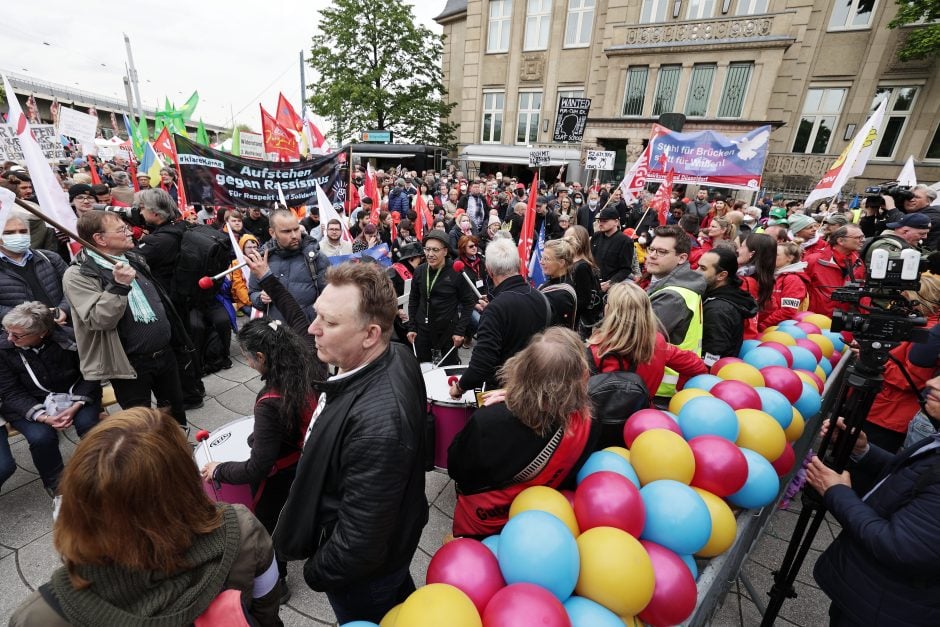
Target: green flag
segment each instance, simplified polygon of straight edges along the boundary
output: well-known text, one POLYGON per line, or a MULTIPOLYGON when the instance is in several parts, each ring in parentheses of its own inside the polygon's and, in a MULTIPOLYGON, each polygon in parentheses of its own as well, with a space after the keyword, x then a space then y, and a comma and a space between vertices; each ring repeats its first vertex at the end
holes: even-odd
POLYGON ((240 156, 240 129, 236 126, 233 127, 233 131, 231 139, 231 154, 235 156, 240 156))
POLYGON ((143 117, 134 124, 133 116, 130 120, 133 129, 133 133, 132 144, 139 161, 143 157, 144 147, 150 139, 147 119, 143 117))
POLYGON ((197 130, 196 142, 204 146, 209 146, 209 141, 208 136, 203 122, 200 118, 197 130))
POLYGON ((182 114, 184 121, 188 121, 191 120, 199 99, 198 92, 195 90, 188 100, 182 105, 178 111, 182 114))

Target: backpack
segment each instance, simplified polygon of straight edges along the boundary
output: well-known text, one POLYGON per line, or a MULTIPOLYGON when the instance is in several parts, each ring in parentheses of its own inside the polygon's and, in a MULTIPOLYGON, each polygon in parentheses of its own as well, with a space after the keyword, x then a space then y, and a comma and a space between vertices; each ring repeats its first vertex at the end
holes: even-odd
POLYGON ((213 276, 229 268, 232 260, 232 250, 228 233, 200 224, 193 224, 183 221, 182 226, 179 256, 171 282, 170 295, 175 303, 188 303, 198 296, 213 296, 218 290, 218 285, 212 290, 201 290, 198 285, 200 278, 207 276, 213 276))
POLYGON ((622 358, 617 357, 621 370, 608 373, 600 373, 598 369, 602 361, 610 353, 600 356, 596 361, 592 352, 587 348, 591 375, 588 381, 588 394, 592 402, 592 417, 602 425, 598 449, 614 446, 624 446, 623 429, 628 418, 641 409, 650 407, 650 394, 643 380, 635 371, 637 365, 631 364, 629 368, 624 368, 622 358))

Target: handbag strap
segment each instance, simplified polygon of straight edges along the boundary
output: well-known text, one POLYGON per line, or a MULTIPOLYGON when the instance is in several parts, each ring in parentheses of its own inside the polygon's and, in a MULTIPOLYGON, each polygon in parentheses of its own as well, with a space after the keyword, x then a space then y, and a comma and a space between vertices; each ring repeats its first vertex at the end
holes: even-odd
MULTIPOLYGON (((17 352, 32 381, 40 389, 50 395, 52 392, 40 384, 33 370, 22 352, 17 352)), ((74 386, 78 381, 76 380, 68 390, 69 395, 71 396, 74 386)))

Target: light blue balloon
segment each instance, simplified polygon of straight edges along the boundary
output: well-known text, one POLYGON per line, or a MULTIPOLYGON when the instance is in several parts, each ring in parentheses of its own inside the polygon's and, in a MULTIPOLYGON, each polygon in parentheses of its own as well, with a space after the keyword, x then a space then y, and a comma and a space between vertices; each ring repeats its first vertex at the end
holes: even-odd
POLYGON ((659 410, 671 418, 678 424, 678 417, 676 414, 666 410, 659 410))
POLYGON ((743 358, 745 362, 759 370, 765 367, 772 366, 779 366, 789 368, 786 358, 780 352, 769 347, 761 346, 748 352, 743 358))
POLYGON ((761 398, 762 406, 761 410, 770 415, 785 429, 789 427, 793 417, 792 407, 788 399, 781 393, 774 389, 766 387, 756 387, 755 390, 761 398))
POLYGON ((591 454, 577 474, 576 480, 579 485, 584 478, 595 472, 604 471, 611 471, 626 477, 639 489, 640 485, 638 476, 630 463, 620 455, 609 451, 598 451, 591 454))
POLYGON ((840 333, 829 330, 822 330, 823 335, 831 340, 834 346, 835 350, 841 353, 845 346, 844 338, 840 333))
POLYGON ((690 571, 694 580, 698 580, 698 570, 697 565, 695 561, 694 556, 690 555, 679 555, 690 571))
POLYGON ((507 584, 523 582, 535 584, 546 589, 563 602, 572 594, 578 579, 580 567, 579 551, 575 539, 565 524, 555 516, 542 511, 532 510, 520 513, 509 520, 500 535, 498 560, 501 571, 507 584))
POLYGON ((756 339, 749 339, 743 341, 738 357, 744 358, 742 357, 751 350, 761 345, 761 341, 756 339))
POLYGON ((804 330, 794 325, 778 326, 778 330, 782 332, 786 333, 795 339, 806 338, 807 334, 804 330))
POLYGON ((797 401, 793 404, 803 417, 808 420, 819 412, 821 408, 821 397, 816 386, 803 381, 803 391, 797 401))
POLYGON ((832 373, 833 367, 832 363, 830 362, 828 358, 823 357, 820 361, 818 365, 822 368, 827 377, 832 373))
POLYGON ((795 325, 799 321, 791 319, 789 319, 781 322, 777 324, 778 329, 782 327, 791 326, 795 325))
POLYGON ((724 380, 717 376, 709 374, 701 374, 693 377, 687 381, 683 389, 700 389, 706 391, 710 391, 712 387, 724 380))
POLYGON ((801 346, 791 346, 789 347, 793 360, 793 369, 805 370, 809 372, 814 372, 815 368, 818 364, 817 360, 811 351, 801 346))
POLYGON ((571 622, 571 627, 623 627, 624 623, 618 616, 603 606, 587 598, 576 596, 572 596, 562 604, 565 609, 571 622))
POLYGON ((739 424, 737 416, 731 406, 719 398, 702 396, 693 398, 687 401, 679 412, 678 422, 684 438, 688 441, 701 435, 717 435, 733 442, 737 439, 739 431, 739 424))
POLYGON ((640 537, 663 546, 681 555, 695 553, 707 544, 712 528, 711 517, 707 506, 702 498, 690 487, 674 480, 658 480, 649 483, 640 490, 646 513, 645 526, 640 537))
POLYGON ((500 539, 500 535, 496 534, 486 537, 482 542, 493 554, 498 560, 498 550, 500 539))
POLYGON ((748 475, 744 486, 738 491, 726 498, 729 502, 741 508, 750 509, 764 507, 774 502, 780 489, 780 480, 770 462, 760 454, 750 449, 740 448, 748 463, 748 475))
POLYGON ((379 627, 379 625, 373 622, 357 620, 357 621, 350 622, 342 624, 340 627, 379 627))

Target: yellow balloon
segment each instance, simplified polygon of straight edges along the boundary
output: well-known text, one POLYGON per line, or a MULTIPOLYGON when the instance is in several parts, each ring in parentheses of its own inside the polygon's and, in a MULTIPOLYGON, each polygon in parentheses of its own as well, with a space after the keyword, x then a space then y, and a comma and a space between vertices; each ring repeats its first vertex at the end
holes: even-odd
POLYGON ((611 446, 603 449, 605 451, 609 451, 621 456, 629 462, 630 460, 630 451, 623 447, 615 446, 611 446))
POLYGON ((802 321, 812 324, 821 329, 826 330, 831 329, 832 322, 831 318, 821 314, 814 313, 804 317, 802 321))
POLYGON ((805 426, 805 420, 796 408, 793 406, 793 419, 790 424, 784 432, 788 442, 793 442, 799 439, 803 433, 805 426))
MULTIPOLYGON (((807 371, 801 370, 794 370, 799 377, 804 381, 812 386, 812 388, 818 390, 821 394, 823 390, 819 388, 818 382, 811 377, 807 371)), ((819 369, 818 365, 816 369, 819 369)))
POLYGON ((714 557, 729 549, 732 545, 736 536, 736 519, 731 509, 723 499, 710 492, 693 486, 692 489, 696 491, 705 502, 711 516, 712 526, 711 534, 707 543, 696 555, 700 557, 714 557))
POLYGON ((623 621, 626 627, 646 627, 646 624, 634 616, 620 616, 619 618, 623 621))
POLYGON ((677 415, 686 402, 696 397, 707 396, 711 396, 711 394, 704 390, 692 388, 687 388, 676 393, 670 400, 668 406, 669 411, 677 415))
POLYGON ((817 365, 814 371, 814 375, 815 373, 825 384, 825 382, 827 378, 826 372, 822 369, 822 367, 817 365))
POLYGON ((779 327, 779 325, 772 325, 774 326, 766 327, 764 331, 765 333, 770 332, 776 331, 779 327))
POLYGON ((597 527, 586 531, 577 538, 580 557, 580 571, 576 589, 577 594, 592 600, 621 616, 634 616, 644 609, 652 598, 655 580, 652 563, 646 551, 638 540, 621 530, 609 527, 597 527))
POLYGON ((762 342, 777 342, 789 346, 795 346, 796 342, 794 337, 782 331, 772 331, 766 332, 760 338, 762 342))
POLYGON ((631 463, 642 485, 661 479, 670 479, 689 485, 695 473, 695 460, 691 449, 683 437, 667 429, 652 429, 642 433, 636 437, 631 448, 631 463))
POLYGON ((400 603, 392 608, 388 612, 382 619, 380 622, 379 627, 395 627, 397 620, 397 618, 403 604, 400 603))
POLYGON ((482 621, 473 603, 467 595, 457 588, 448 584, 434 583, 417 589, 401 605, 395 623, 396 627, 439 627, 444 624, 453 627, 482 627, 482 621))
POLYGON ((568 528, 574 537, 578 536, 580 532, 574 512, 567 498, 557 490, 544 486, 532 486, 524 490, 517 495, 510 506, 509 515, 510 519, 524 511, 537 510, 546 512, 559 518, 568 528))
POLYGON ((806 338, 816 344, 820 349, 825 358, 830 358, 835 350, 833 342, 827 337, 821 334, 808 334, 806 338))
POLYGON ((717 374, 721 378, 727 380, 735 380, 744 382, 753 387, 763 387, 765 384, 763 376, 757 368, 749 364, 741 362, 732 362, 722 367, 717 374))
POLYGON ((787 441, 785 433, 779 422, 765 412, 753 409, 740 409, 735 412, 738 418, 739 428, 739 433, 736 443, 739 447, 746 448, 753 450, 772 462, 778 458, 783 452, 787 441))

